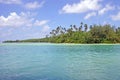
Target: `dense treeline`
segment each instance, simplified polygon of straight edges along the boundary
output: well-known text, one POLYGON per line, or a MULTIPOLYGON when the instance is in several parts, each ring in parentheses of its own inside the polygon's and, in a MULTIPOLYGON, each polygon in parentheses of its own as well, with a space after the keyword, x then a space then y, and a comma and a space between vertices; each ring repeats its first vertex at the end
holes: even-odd
MULTIPOLYGON (((49 35, 46 35, 46 38, 38 39, 34 39, 24 40, 18 41, 17 39, 17 42, 44 42, 59 43, 120 43, 120 27, 117 27, 117 28, 108 24, 104 25, 92 25, 88 26, 87 24, 83 24, 82 21, 79 27, 78 27, 75 25, 69 25, 71 26, 67 29, 60 26, 59 26, 55 29, 51 31, 49 35)), ((5 41, 8 42, 10 41, 5 41)))

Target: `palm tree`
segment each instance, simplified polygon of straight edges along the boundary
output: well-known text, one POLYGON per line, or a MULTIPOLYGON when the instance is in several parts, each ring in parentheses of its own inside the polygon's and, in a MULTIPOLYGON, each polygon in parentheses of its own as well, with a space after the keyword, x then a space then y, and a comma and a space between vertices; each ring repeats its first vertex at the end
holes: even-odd
POLYGON ((60 29, 59 25, 56 29, 56 34, 59 34, 60 30, 60 29))
POLYGON ((88 28, 87 24, 84 24, 85 29, 85 33, 86 32, 88 28))
POLYGON ((52 32, 49 33, 53 36, 57 35, 56 34, 56 30, 53 29, 52 32))
POLYGON ((69 26, 72 28, 72 25, 69 26))
POLYGON ((120 32, 120 28, 119 26, 116 30, 116 33, 119 33, 120 32))
POLYGON ((70 24, 70 28, 67 29, 67 31, 69 34, 70 36, 73 30, 73 26, 71 25, 70 24))
POLYGON ((52 35, 52 32, 50 32, 50 35, 52 35))
POLYGON ((81 24, 79 28, 79 32, 80 31, 82 30, 83 22, 79 23, 81 24))
POLYGON ((66 28, 63 28, 64 32, 68 31, 66 29, 66 28))
POLYGON ((90 24, 90 31, 93 27, 92 24, 91 26, 90 24))
POLYGON ((60 33, 63 34, 64 34, 64 31, 61 30, 60 33))
POLYGON ((76 26, 77 25, 73 25, 73 27, 75 30, 76 32, 78 30, 76 26))

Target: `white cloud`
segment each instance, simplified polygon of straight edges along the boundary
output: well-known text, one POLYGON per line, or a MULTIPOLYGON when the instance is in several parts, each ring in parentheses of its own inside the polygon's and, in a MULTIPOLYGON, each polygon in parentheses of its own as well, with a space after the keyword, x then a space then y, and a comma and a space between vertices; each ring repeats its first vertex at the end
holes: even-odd
POLYGON ((89 11, 93 10, 91 11, 99 10, 101 8, 101 4, 99 2, 102 0, 82 0, 78 3, 70 4, 66 4, 62 9, 60 12, 63 13, 81 13, 89 11))
POLYGON ((44 25, 48 23, 48 20, 44 20, 40 21, 36 20, 34 24, 34 25, 39 26, 44 25))
POLYGON ((40 3, 39 3, 36 1, 32 2, 30 2, 25 4, 25 8, 30 9, 34 9, 42 7, 44 3, 44 1, 43 1, 40 3))
POLYGON ((44 20, 38 21, 37 19, 34 23, 34 26, 42 26, 42 28, 41 32, 48 32, 50 28, 48 24, 47 25, 48 21, 49 20, 44 20))
POLYGON ((23 2, 20 0, 0 0, 0 3, 9 4, 21 4, 23 2))
POLYGON ((0 34, 1 34, 0 38, 1 40, 18 39, 34 38, 46 37, 44 36, 47 35, 50 29, 49 24, 48 26, 48 21, 50 20, 40 20, 33 18, 31 18, 35 16, 33 16, 31 17, 31 16, 32 14, 28 12, 29 13, 20 12, 22 13, 18 14, 15 12, 11 12, 7 17, 1 16, 0 17, 0 34), (23 32, 25 34, 23 35, 24 34, 19 34, 19 32, 23 32), (15 35, 11 37, 8 37, 12 35, 15 35), (17 33, 18 30, 18 34, 14 34, 17 33), (30 36, 27 35, 29 34, 30 36))
POLYGON ((0 16, 0 27, 7 27, 5 26, 13 27, 26 26, 30 25, 33 19, 31 19, 33 18, 29 19, 29 15, 24 13, 23 12, 18 15, 16 12, 14 12, 10 13, 10 15, 8 17, 0 16))
POLYGON ((11 12, 13 13, 9 13, 11 14, 6 17, 2 16, 0 16, 0 27, 16 27, 29 26, 43 26, 47 24, 48 22, 48 20, 37 20, 33 18, 31 18, 31 14, 30 13, 26 13, 20 12, 22 13, 18 14, 15 12, 11 12))
POLYGON ((34 26, 42 26, 42 28, 41 32, 48 32, 50 28, 48 24, 47 25, 48 21, 49 20, 44 20, 38 21, 37 19, 34 23, 34 26))
POLYGON ((106 6, 99 11, 98 12, 99 15, 101 15, 110 10, 113 10, 115 7, 108 4, 106 6))
POLYGON ((113 19, 111 20, 118 21, 120 20, 120 11, 115 15, 113 15, 109 16, 113 19))
POLYGON ((88 19, 93 16, 96 16, 96 12, 90 12, 92 13, 88 13, 84 18, 84 19, 88 19))
POLYGON ((20 6, 22 6, 27 9, 31 9, 30 10, 39 8, 43 6, 45 2, 46 1, 43 1, 40 3, 36 1, 32 2, 23 3, 22 0, 0 0, 0 3, 7 4, 20 4, 20 6))

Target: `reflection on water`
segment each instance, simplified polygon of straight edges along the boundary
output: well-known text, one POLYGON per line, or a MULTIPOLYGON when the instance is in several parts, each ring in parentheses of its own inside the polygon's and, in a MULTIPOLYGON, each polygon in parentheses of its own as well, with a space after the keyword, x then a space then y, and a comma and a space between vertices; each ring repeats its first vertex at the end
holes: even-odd
POLYGON ((1 45, 0 48, 0 80, 119 80, 120 78, 120 62, 119 64, 120 58, 120 45, 69 45, 49 44, 33 44, 35 45, 29 44, 19 44, 21 45, 15 44, 9 44, 4 45, 1 45))

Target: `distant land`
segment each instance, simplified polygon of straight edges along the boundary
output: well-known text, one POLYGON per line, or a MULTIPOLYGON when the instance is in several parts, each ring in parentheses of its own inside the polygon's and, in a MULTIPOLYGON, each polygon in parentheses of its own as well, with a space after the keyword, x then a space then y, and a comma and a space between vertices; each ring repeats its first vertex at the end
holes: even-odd
POLYGON ((13 40, 2 41, 4 42, 2 43, 8 43, 23 42, 40 42, 55 43, 79 43, 83 44, 86 43, 84 44, 88 43, 86 44, 97 43, 120 43, 120 27, 112 26, 108 24, 104 25, 92 25, 88 26, 87 24, 83 24, 82 21, 79 27, 78 27, 75 25, 69 25, 71 26, 67 29, 63 27, 59 26, 55 29, 54 29, 49 33, 51 34, 46 35, 46 37, 45 38, 35 39, 18 40, 13 41, 13 40))

